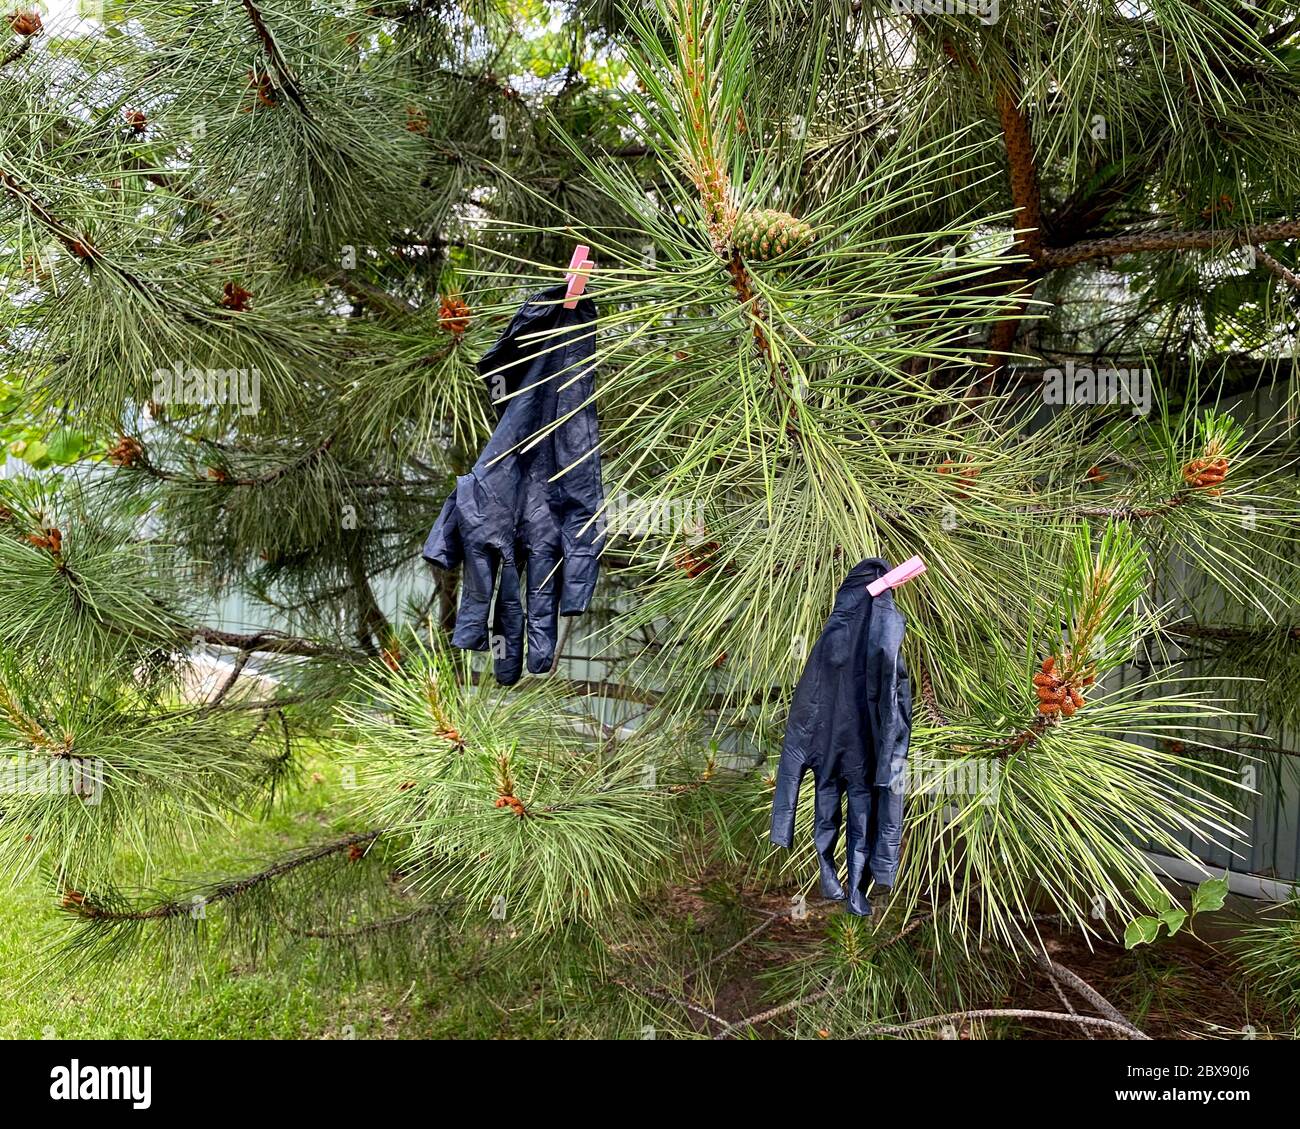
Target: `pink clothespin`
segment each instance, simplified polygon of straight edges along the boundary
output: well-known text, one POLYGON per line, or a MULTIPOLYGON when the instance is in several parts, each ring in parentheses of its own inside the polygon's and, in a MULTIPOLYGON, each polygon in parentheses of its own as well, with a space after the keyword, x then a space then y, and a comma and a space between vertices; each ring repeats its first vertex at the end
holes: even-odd
POLYGON ((588 258, 591 249, 584 245, 578 245, 574 252, 567 273, 568 283, 564 308, 569 309, 576 308, 579 298, 583 293, 590 274, 594 267, 594 262, 588 258))
POLYGON ((867 590, 874 597, 878 596, 887 589, 895 588, 926 571, 926 567, 920 556, 915 556, 868 584, 867 590))

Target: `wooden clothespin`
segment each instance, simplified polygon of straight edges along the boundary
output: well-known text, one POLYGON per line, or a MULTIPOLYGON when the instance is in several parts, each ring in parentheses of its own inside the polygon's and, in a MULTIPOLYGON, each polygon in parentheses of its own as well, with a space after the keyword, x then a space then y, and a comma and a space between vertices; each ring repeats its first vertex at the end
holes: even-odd
POLYGON ((874 597, 879 596, 883 591, 897 587, 909 580, 925 572, 927 567, 919 556, 915 556, 868 584, 867 591, 874 597))
POLYGON ((573 254, 567 273, 568 283, 564 308, 571 309, 576 308, 579 298, 583 293, 595 263, 589 259, 590 248, 584 245, 578 245, 573 254))

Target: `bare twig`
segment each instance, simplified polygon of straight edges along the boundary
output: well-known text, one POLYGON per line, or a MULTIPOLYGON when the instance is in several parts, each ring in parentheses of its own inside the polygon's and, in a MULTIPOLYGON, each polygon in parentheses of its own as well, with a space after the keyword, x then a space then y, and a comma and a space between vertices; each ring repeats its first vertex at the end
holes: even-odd
POLYGON ((689 1000, 679 999, 668 992, 658 988, 639 986, 625 980, 616 978, 613 982, 636 994, 659 1000, 676 1004, 686 1010, 699 1015, 720 1026, 725 1030, 728 1025, 726 1020, 716 1014, 689 1000))
POLYGON ((733 944, 708 959, 691 971, 687 973, 684 979, 691 979, 707 968, 721 961, 748 943, 763 932, 784 915, 779 912, 769 911, 762 922, 733 944))
POLYGON ((993 1018, 1037 1019, 1089 1026, 1118 1031, 1130 1039, 1151 1041, 1149 1036, 1108 1019, 1066 1013, 1052 1012, 1034 1009, 976 1009, 926 1017, 901 1024, 883 1025, 869 1025, 865 1030, 870 1033, 883 1034, 905 1032, 962 1020, 993 1018))
POLYGON ((1030 953, 1034 963, 1055 982, 1069 987, 1094 1007, 1113 1023, 1127 1029, 1137 1038, 1149 1038, 1105 997, 1070 969, 1054 961, 1044 953, 1036 950, 1030 953))

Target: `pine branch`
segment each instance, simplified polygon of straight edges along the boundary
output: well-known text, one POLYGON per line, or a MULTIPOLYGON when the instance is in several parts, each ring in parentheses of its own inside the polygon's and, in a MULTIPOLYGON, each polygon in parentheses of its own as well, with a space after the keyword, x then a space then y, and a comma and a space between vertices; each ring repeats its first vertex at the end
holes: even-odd
POLYGON ((767 930, 773 924, 784 916, 776 911, 766 912, 764 919, 756 926, 734 943, 721 952, 714 955, 687 973, 683 979, 689 980, 695 977, 702 971, 723 960, 746 945, 767 930))
POLYGON ((177 641, 200 641, 211 645, 233 648, 243 652, 253 652, 315 658, 330 656, 342 657, 349 656, 360 658, 360 653, 274 632, 261 632, 242 634, 204 626, 193 626, 178 630, 177 641))
POLYGON ((1012 201, 1016 209, 1014 240, 1017 251, 1029 259, 1029 265, 1017 281, 1009 309, 1012 315, 995 322, 991 329, 984 366, 986 371, 977 388, 987 387, 1006 363, 1006 356, 1014 346, 1032 292, 1034 280, 1041 274, 1043 243, 1040 184, 1029 119, 1018 94, 1000 83, 995 99, 1008 161, 1012 201))
POLYGON ((308 119, 311 116, 297 80, 285 59, 260 10, 251 0, 240 0, 249 18, 275 73, 280 88, 308 119))
POLYGON ((639 986, 623 979, 615 978, 612 982, 636 994, 675 1004, 683 1009, 698 1015, 718 1025, 725 1030, 729 1025, 724 1018, 692 1001, 679 998, 664 990, 654 987, 639 986))
POLYGON ((1043 253, 1042 261, 1045 269, 1056 269, 1096 260, 1133 254, 1187 250, 1209 250, 1300 238, 1300 220, 1287 220, 1235 229, 1210 229, 1202 231, 1152 231, 1079 242, 1063 248, 1050 248, 1043 253))
POLYGON ((879 1034, 893 1034, 974 1019, 997 1019, 1001 1018, 1036 1019, 1079 1025, 1086 1025, 1120 1032, 1128 1039, 1143 1041, 1152 1041, 1150 1037, 1125 1024, 1109 1019, 1032 1009, 979 1009, 932 1016, 900 1024, 872 1024, 863 1029, 866 1033, 879 1034))
MULTIPOLYGON (((209 887, 202 896, 205 906, 232 900, 297 870, 334 855, 374 841, 384 833, 381 829, 370 831, 352 834, 328 843, 299 851, 262 870, 240 878, 224 881, 209 887)), ((96 904, 92 897, 78 891, 72 891, 75 897, 65 896, 63 906, 78 916, 106 923, 147 921, 189 916, 193 909, 193 899, 163 901, 150 906, 123 909, 96 904)))
POLYGON ((2 58, 0 58, 0 70, 23 57, 31 48, 35 40, 35 36, 26 36, 13 49, 2 58))
POLYGON ((1070 969, 1054 961, 1043 952, 1033 950, 1030 955, 1035 964, 1053 980, 1074 990, 1113 1023, 1118 1024, 1132 1032, 1135 1037, 1148 1038, 1135 1024, 1100 993, 1070 969))
POLYGON ((1274 47, 1280 46, 1293 36, 1300 32, 1300 18, 1294 18, 1279 25, 1260 39, 1260 43, 1267 49, 1271 51, 1274 47))
POLYGON ((256 476, 235 478, 222 476, 204 478, 178 474, 158 467, 142 455, 137 455, 123 468, 139 472, 157 480, 192 485, 197 483, 210 484, 215 488, 220 487, 237 488, 261 488, 271 485, 287 476, 308 468, 321 460, 335 444, 338 435, 331 434, 315 447, 292 460, 256 476))
POLYGON ((1003 85, 998 88, 996 103, 1009 165, 1012 200, 1017 211, 1015 245, 1036 267, 1043 255, 1041 193, 1029 119, 1016 93, 1003 85))
POLYGON ((1191 621, 1182 621, 1163 627, 1165 633, 1189 638, 1222 640, 1235 642, 1258 641, 1300 640, 1300 625, 1259 626, 1213 625, 1198 624, 1191 621))
POLYGON ((0 682, 0 712, 6 715, 13 726, 27 741, 32 747, 55 756, 65 757, 71 755, 71 743, 68 737, 61 741, 53 738, 39 722, 24 710, 10 689, 0 682))
POLYGON ((421 907, 408 913, 397 915, 358 926, 335 930, 327 929, 290 930, 294 935, 315 939, 335 939, 354 940, 372 936, 396 929, 431 916, 445 917, 452 903, 437 903, 421 907))
MULTIPOLYGON (((1058 999, 1070 1015, 1075 1016, 1079 1015, 1077 1009, 1067 995, 1059 982, 1054 979, 1049 979, 1051 986, 1058 999)), ((1089 1025, 1080 1025, 1080 1029, 1087 1039, 1091 1040, 1095 1039, 1095 1034, 1089 1025)))
POLYGON ((234 661, 231 672, 213 697, 205 703, 205 708, 210 709, 220 706, 240 677, 250 658, 250 653, 246 651, 240 651, 234 661))
POLYGON ((922 660, 919 671, 919 680, 922 699, 932 724, 939 727, 946 727, 950 722, 939 706, 929 664, 922 660))
POLYGON ((1260 246, 1255 246, 1254 251, 1257 258, 1276 276, 1296 291, 1300 291, 1300 276, 1287 268, 1260 246))
POLYGON ((80 260, 92 262, 99 258, 99 252, 86 236, 80 234, 53 214, 51 210, 36 194, 34 190, 8 171, 0 168, 0 184, 37 219, 40 224, 55 237, 66 250, 80 260))
POLYGON ((393 296, 383 289, 344 271, 330 271, 321 275, 322 280, 342 290, 355 301, 393 316, 404 317, 418 312, 418 308, 412 303, 393 296))

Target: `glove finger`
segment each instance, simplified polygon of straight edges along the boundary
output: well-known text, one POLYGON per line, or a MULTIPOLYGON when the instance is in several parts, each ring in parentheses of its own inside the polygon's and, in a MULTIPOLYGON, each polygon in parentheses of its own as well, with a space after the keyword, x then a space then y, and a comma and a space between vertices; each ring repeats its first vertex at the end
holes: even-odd
POLYGON ((594 394, 594 374, 595 328, 584 324, 575 328, 576 336, 568 351, 568 369, 557 393, 557 416, 559 423, 554 436, 556 475, 553 485, 562 515, 562 545, 565 559, 560 614, 575 615, 586 611, 595 588, 605 536, 605 519, 601 512, 604 501, 597 415, 594 394))
POLYGON ((581 537, 565 535, 562 589, 560 603, 560 613, 566 616, 577 615, 587 611, 597 583, 599 570, 599 546, 590 541, 590 528, 588 534, 581 537))
POLYGON ((558 635, 558 598, 560 579, 557 567, 559 560, 558 546, 544 543, 530 548, 527 564, 527 610, 528 670, 535 674, 549 673, 554 662, 558 635))
POLYGON ((522 674, 524 638, 524 614, 521 598, 519 568, 513 559, 503 559, 500 568, 500 580, 493 619, 493 631, 491 645, 494 662, 494 672, 497 682, 502 685, 513 685, 522 674))
POLYGON ((499 554, 492 546, 481 544, 469 547, 465 554, 460 604, 452 640, 453 645, 461 648, 482 651, 488 648, 488 623, 500 560, 499 554))

